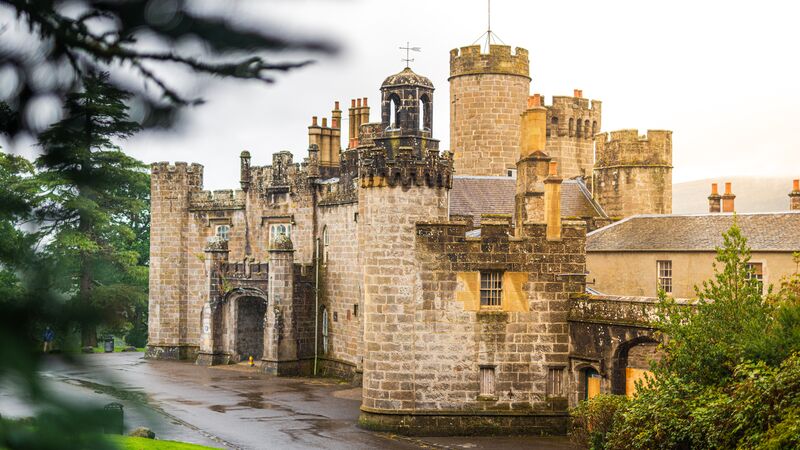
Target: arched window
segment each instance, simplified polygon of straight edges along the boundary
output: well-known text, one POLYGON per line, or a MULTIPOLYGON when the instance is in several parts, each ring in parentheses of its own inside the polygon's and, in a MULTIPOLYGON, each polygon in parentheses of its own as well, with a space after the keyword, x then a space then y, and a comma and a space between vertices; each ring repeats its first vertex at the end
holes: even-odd
POLYGON ((395 94, 391 94, 389 98, 388 113, 388 122, 387 129, 392 130, 400 128, 400 101, 399 97, 395 94))
POLYGON ((328 349, 328 319, 327 308, 323 305, 320 312, 322 319, 321 333, 322 337, 322 353, 327 355, 328 349))
POLYGON ((420 98, 419 105, 419 113, 420 119, 419 126, 420 130, 427 131, 431 131, 432 125, 431 107, 431 103, 430 99, 427 95, 423 94, 420 98))
POLYGON ((576 137, 581 137, 582 135, 582 124, 581 119, 577 119, 576 130, 576 137))
POLYGON ((569 128, 568 132, 569 136, 570 137, 574 136, 574 120, 575 119, 571 118, 569 120, 569 128))
POLYGON ((216 236, 220 239, 224 241, 228 241, 229 239, 229 234, 230 226, 228 225, 220 225, 216 227, 216 236))
POLYGON ((590 136, 590 122, 587 118, 584 123, 584 131, 585 135, 584 136, 585 138, 589 138, 590 136))
POLYGON ((329 239, 329 235, 327 226, 324 226, 322 234, 322 260, 323 264, 327 263, 328 257, 329 239))
POLYGON ((554 116, 551 120, 551 134, 554 136, 558 136, 559 130, 558 132, 559 121, 558 117, 554 116))

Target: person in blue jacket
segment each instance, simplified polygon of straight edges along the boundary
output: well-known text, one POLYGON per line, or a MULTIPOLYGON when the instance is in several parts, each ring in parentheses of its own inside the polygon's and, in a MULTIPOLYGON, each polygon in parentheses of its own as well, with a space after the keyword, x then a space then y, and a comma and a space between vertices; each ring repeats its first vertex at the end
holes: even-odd
POLYGON ((52 343, 54 339, 55 335, 54 331, 52 330, 50 326, 47 326, 43 334, 44 347, 43 348, 44 353, 48 353, 48 351, 52 350, 52 343))

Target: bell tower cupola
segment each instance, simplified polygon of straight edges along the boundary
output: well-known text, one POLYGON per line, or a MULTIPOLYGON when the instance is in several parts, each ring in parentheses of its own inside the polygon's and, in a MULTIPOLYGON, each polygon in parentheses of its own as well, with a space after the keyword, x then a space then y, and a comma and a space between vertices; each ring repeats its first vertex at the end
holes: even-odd
POLYGON ((375 140, 392 154, 401 146, 414 148, 417 155, 421 155, 423 149, 438 149, 438 141, 432 139, 433 113, 433 96, 434 86, 429 79, 414 72, 407 67, 400 72, 387 77, 381 86, 381 125, 382 137, 375 140))

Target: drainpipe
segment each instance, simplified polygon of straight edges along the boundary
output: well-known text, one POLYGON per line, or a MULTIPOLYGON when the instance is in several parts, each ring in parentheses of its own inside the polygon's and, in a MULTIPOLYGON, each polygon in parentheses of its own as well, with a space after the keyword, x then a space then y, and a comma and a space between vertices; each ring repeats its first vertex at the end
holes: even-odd
POLYGON ((313 374, 315 377, 317 373, 318 351, 318 343, 319 307, 318 302, 319 304, 319 238, 315 238, 315 321, 314 352, 314 359, 313 374))

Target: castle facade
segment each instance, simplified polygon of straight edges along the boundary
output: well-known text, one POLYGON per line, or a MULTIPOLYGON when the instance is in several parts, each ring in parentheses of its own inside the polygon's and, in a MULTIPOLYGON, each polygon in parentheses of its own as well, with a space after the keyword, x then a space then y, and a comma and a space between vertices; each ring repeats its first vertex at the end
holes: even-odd
POLYGON ((361 426, 410 433, 565 433, 568 406, 587 394, 591 376, 606 370, 600 356, 586 359, 591 351, 574 334, 570 318, 576 299, 584 299, 586 288, 586 232, 596 222, 644 212, 658 213, 671 211, 671 132, 651 131, 643 138, 634 131, 601 133, 600 102, 585 100, 579 90, 546 106, 541 95, 529 95, 528 51, 492 45, 488 54, 476 46, 451 51, 451 151, 441 150, 433 132, 434 85, 408 68, 387 78, 380 87, 380 122, 371 122, 367 97, 350 101, 347 146, 342 148, 343 113, 337 101, 329 118, 313 118, 308 129, 308 156, 297 164, 290 152, 274 153, 271 166, 252 166, 249 152, 241 152, 240 190, 204 191, 202 165, 157 163, 152 166, 151 272, 148 358, 189 359, 199 364, 228 364, 254 357, 263 371, 279 375, 323 373, 354 379, 363 385, 361 426), (466 214, 457 214, 450 200, 480 198, 466 214), (490 208, 505 191, 501 213, 490 208))

